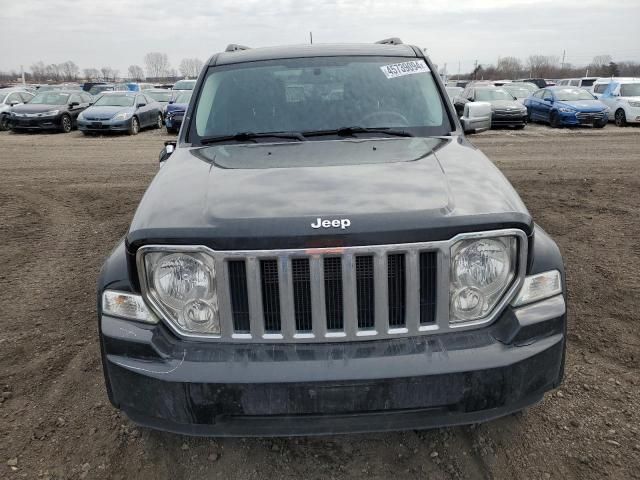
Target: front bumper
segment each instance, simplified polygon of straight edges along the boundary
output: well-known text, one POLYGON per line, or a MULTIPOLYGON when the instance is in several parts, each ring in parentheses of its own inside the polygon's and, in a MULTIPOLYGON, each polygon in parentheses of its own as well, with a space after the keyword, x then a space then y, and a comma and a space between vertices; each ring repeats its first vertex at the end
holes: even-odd
POLYGON ((604 112, 580 112, 576 113, 566 112, 559 112, 559 117, 561 125, 569 126, 592 125, 606 123, 608 122, 608 113, 604 112))
POLYGON ((168 114, 165 118, 165 126, 170 129, 175 129, 175 130, 179 129, 182 123, 184 115, 184 113, 179 113, 177 114, 168 114))
POLYGON ((45 117, 15 117, 13 116, 9 117, 9 125, 12 130, 46 130, 59 129, 61 125, 60 126, 61 115, 45 117))
POLYGON ((565 349, 566 315, 564 297, 557 297, 516 309, 508 308, 496 322, 486 328, 420 337, 335 344, 255 345, 220 344, 179 340, 163 324, 145 325, 101 315, 100 327, 103 364, 110 400, 136 423, 163 430, 193 435, 230 436, 267 436, 325 434, 429 428, 485 421, 520 410, 539 401, 545 392, 562 381, 565 349))
POLYGON ((527 121, 527 113, 508 114, 492 112, 492 126, 519 126, 526 125, 527 121))
POLYGON ((77 124, 79 130, 93 132, 116 131, 120 132, 129 130, 131 123, 131 118, 124 120, 112 120, 114 119, 94 121, 83 119, 78 119, 77 124))

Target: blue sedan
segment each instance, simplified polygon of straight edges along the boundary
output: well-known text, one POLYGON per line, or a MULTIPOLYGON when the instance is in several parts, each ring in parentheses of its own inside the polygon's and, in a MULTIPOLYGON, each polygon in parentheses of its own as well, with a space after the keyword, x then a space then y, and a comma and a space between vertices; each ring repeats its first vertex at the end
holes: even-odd
POLYGON ((608 121, 609 108, 586 90, 579 88, 561 86, 557 87, 549 87, 539 90, 523 101, 527 109, 529 121, 540 121, 549 123, 553 127, 591 125, 597 128, 603 128, 608 121))
POLYGON ((165 125, 168 133, 178 133, 188 106, 192 93, 191 91, 179 91, 174 94, 174 96, 164 108, 165 125))
POLYGON ((139 92, 108 92, 99 97, 94 104, 81 113, 77 120, 78 129, 86 134, 109 131, 120 132, 126 132, 134 136, 143 128, 148 127, 161 128, 163 123, 162 105, 154 100, 139 92))

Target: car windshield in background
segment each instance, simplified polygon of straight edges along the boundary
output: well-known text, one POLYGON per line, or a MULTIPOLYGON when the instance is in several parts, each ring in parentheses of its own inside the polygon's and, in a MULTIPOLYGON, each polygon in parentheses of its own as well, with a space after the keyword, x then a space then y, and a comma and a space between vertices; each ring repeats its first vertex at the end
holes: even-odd
POLYGON ((162 92, 152 92, 146 91, 143 93, 149 97, 150 97, 159 102, 168 102, 170 101, 173 94, 173 92, 172 91, 162 92))
POLYGON ((583 89, 579 88, 571 88, 567 89, 561 89, 554 92, 557 101, 567 101, 590 100, 594 100, 594 97, 587 91, 583 89))
POLYGON ((507 91, 503 89, 477 89, 475 99, 478 101, 508 100, 514 100, 513 96, 507 91))
POLYGON ((193 93, 189 92, 187 93, 182 93, 176 96, 175 101, 175 103, 180 104, 188 104, 193 93))
POLYGON ((504 89, 508 91, 511 95, 517 98, 527 98, 531 93, 529 90, 523 87, 504 87, 504 89))
POLYGON ((630 84, 625 84, 621 85, 620 94, 623 97, 627 97, 640 96, 640 83, 634 83, 630 84))
POLYGON ((195 128, 190 130, 193 142, 203 138, 230 136, 238 133, 311 132, 327 132, 351 127, 401 130, 408 135, 422 136, 445 135, 451 131, 451 126, 433 76, 423 60, 400 57, 341 57, 300 58, 251 62, 210 68, 199 96, 195 117, 195 128))
POLYGON ((177 82, 176 82, 173 87, 174 90, 193 90, 194 86, 195 86, 196 80, 181 80, 177 82))
POLYGON ((30 104, 58 105, 62 105, 66 104, 70 94, 63 93, 59 93, 52 91, 49 92, 39 93, 29 101, 30 104))
POLYGON ((100 97, 94 104, 96 106, 109 106, 128 107, 133 106, 134 102, 134 95, 120 95, 108 94, 100 97))

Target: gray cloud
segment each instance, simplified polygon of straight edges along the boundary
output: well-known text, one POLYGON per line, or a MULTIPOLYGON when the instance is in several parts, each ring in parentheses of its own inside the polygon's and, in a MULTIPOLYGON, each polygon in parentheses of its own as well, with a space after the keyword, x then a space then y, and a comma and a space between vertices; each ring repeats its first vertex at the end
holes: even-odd
POLYGON ((394 2, 379 0, 319 0, 308 2, 297 0, 256 1, 198 0, 182 3, 165 0, 111 0, 102 4, 93 2, 53 0, 22 0, 0 6, 0 39, 4 48, 0 60, 0 69, 17 69, 40 60, 51 64, 73 59, 81 68, 111 66, 124 73, 129 64, 143 64, 143 55, 150 50, 167 52, 173 66, 177 66, 182 58, 195 56, 205 59, 231 42, 257 46, 308 42, 308 32, 313 31, 316 42, 370 42, 387 36, 400 36, 406 42, 426 47, 433 60, 440 65, 447 63, 450 72, 469 70, 476 59, 481 63, 495 63, 500 56, 511 55, 523 58, 536 53, 560 56, 566 49, 568 62, 578 65, 586 64, 594 55, 610 54, 617 60, 640 60, 640 3, 636 0, 566 0, 559 2, 548 0, 456 0, 401 0, 394 2))

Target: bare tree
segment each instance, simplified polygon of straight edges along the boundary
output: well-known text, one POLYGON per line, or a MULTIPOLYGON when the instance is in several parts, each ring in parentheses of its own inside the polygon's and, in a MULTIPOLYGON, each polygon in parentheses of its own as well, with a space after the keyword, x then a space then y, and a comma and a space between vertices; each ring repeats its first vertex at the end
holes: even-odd
POLYGON ((181 61, 179 68, 180 71, 183 76, 189 78, 193 78, 197 77, 201 70, 204 62, 197 58, 186 58, 181 61))
POLYGON ((522 65, 519 59, 511 56, 499 58, 496 68, 497 72, 506 78, 514 78, 520 75, 522 69, 522 65))
POLYGON ((144 60, 147 72, 147 76, 156 79, 166 78, 170 69, 168 57, 166 53, 156 52, 150 52, 145 55, 144 60))
POLYGON ((85 79, 85 80, 92 81, 96 81, 101 78, 101 74, 99 70, 95 68, 86 68, 84 69, 83 70, 83 75, 85 79))
POLYGON ((45 67, 45 72, 46 80, 59 81, 61 77, 60 67, 56 64, 50 64, 45 67))
POLYGON ((43 62, 41 61, 40 61, 30 66, 30 69, 32 73, 33 79, 33 80, 37 82, 41 82, 45 80, 46 78, 46 74, 45 72, 46 68, 43 62))
POLYGON ((79 74, 79 68, 73 61, 68 61, 58 65, 61 75, 65 81, 76 81, 79 74))
POLYGON ((555 56, 535 55, 530 55, 527 59, 527 67, 531 76, 536 77, 548 77, 552 76, 552 72, 556 71, 559 58, 555 56))
POLYGON ((601 67, 608 66, 613 60, 612 56, 610 55, 600 55, 593 57, 591 64, 592 66, 597 67, 601 67))
POLYGON ((128 75, 131 80, 136 81, 140 81, 144 80, 144 72, 142 67, 138 65, 130 65, 128 68, 128 75))

